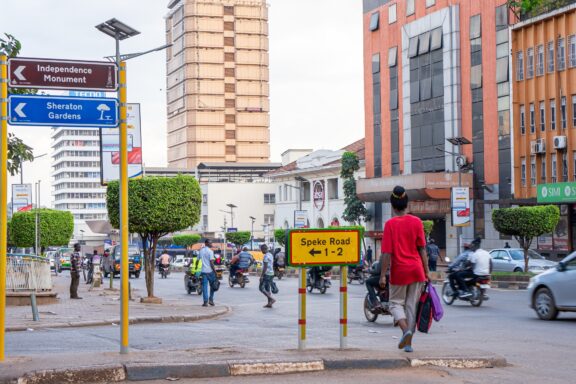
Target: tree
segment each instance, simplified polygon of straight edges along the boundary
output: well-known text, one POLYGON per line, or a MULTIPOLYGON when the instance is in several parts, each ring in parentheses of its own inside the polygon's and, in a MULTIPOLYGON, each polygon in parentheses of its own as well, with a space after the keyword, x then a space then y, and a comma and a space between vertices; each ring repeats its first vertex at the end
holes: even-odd
POLYGON ((343 187, 344 191, 344 199, 345 207, 342 218, 348 222, 360 225, 364 221, 370 221, 371 217, 363 202, 358 199, 356 192, 356 181, 354 177, 356 170, 357 172, 360 168, 358 157, 356 153, 352 152, 345 152, 342 157, 341 177, 344 179, 344 183, 343 187))
MULTIPOLYGON (((23 143, 23 141, 10 132, 8 135, 8 155, 7 170, 13 176, 19 173, 21 164, 26 161, 33 161, 34 159, 32 148, 23 143)), ((9 34, 5 34, 6 38, 4 39, 0 38, 0 54, 4 54, 11 58, 17 56, 21 49, 21 43, 13 36, 9 34)), ((10 94, 36 94, 38 90, 9 88, 10 94)))
MULTIPOLYGON (((129 223, 129 230, 134 233, 138 233, 142 239, 145 262, 145 272, 147 293, 149 298, 154 297, 154 279, 155 257, 158 240, 167 234, 185 229, 194 225, 199 221, 201 201, 201 191, 197 181, 193 176, 179 175, 175 177, 170 178, 158 177, 146 177, 129 181, 128 191, 129 223)), ((107 209, 110 222, 114 228, 120 228, 119 205, 119 181, 109 183, 107 190, 107 209)))
POLYGON ((236 245, 237 248, 239 248, 244 244, 251 240, 251 232, 249 231, 239 231, 237 232, 230 232, 226 233, 226 240, 236 245))
POLYGON ((36 213, 38 213, 39 219, 39 245, 43 248, 50 246, 63 246, 68 245, 72 237, 74 228, 73 217, 71 213, 67 211, 61 211, 49 209, 34 209, 30 211, 14 213, 11 221, 9 234, 11 243, 15 246, 20 247, 31 247, 35 246, 36 225, 36 213))
POLYGON ((187 248, 192 246, 200 241, 201 237, 199 234, 181 234, 177 235, 173 235, 172 241, 175 245, 187 248))
POLYGON ((509 8, 514 14, 518 19, 523 15, 530 17, 532 17, 551 10, 570 4, 574 0, 508 0, 507 4, 509 8))
POLYGON ((496 230, 504 235, 513 236, 524 250, 525 271, 528 271, 528 260, 529 262, 528 251, 534 238, 543 234, 553 232, 559 221, 560 215, 559 207, 552 205, 545 206, 522 207, 495 209, 492 214, 492 219, 496 230))
POLYGON ((286 242, 286 230, 284 229, 275 229, 274 232, 275 241, 281 245, 283 247, 285 246, 286 242))

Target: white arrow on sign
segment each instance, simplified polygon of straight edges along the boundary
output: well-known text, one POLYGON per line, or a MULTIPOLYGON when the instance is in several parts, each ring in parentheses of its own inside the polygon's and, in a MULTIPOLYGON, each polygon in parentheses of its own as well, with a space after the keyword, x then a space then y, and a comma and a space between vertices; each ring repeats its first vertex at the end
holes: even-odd
POLYGON ((14 75, 20 80, 26 80, 26 78, 22 73, 22 71, 27 67, 22 65, 21 65, 14 71, 14 75))
POLYGON ((22 110, 26 105, 26 103, 19 103, 15 108, 14 110, 18 116, 22 118, 27 116, 24 114, 22 110))

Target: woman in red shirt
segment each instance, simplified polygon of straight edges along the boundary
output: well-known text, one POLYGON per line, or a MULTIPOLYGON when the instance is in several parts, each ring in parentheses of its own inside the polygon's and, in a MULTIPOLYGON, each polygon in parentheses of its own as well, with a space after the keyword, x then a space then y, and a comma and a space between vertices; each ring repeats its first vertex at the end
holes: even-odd
POLYGON ((396 185, 390 199, 393 210, 394 217, 385 223, 382 244, 382 270, 380 282, 381 288, 386 286, 386 272, 390 266, 390 309, 395 322, 401 327, 403 334, 397 347, 407 352, 413 352, 411 344, 416 322, 416 307, 425 283, 429 278, 428 262, 426 252, 426 244, 422 221, 418 218, 406 213, 408 202, 408 197, 404 188, 396 185))

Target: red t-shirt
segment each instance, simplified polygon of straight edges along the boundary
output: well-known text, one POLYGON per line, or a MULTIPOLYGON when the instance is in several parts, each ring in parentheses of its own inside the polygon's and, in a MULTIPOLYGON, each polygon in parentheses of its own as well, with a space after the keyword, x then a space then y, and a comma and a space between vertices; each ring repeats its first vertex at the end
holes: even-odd
POLYGON ((421 258, 417 246, 424 247, 426 244, 422 221, 418 218, 412 215, 407 215, 395 217, 385 222, 381 251, 385 253, 391 254, 390 280, 390 284, 395 285, 407 285, 417 282, 422 282, 426 281, 425 273, 421 258))

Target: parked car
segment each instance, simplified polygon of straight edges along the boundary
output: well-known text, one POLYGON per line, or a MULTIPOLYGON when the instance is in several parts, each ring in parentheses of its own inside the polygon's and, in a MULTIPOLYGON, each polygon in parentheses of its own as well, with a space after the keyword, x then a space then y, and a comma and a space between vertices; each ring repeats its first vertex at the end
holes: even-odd
POLYGON ((576 312, 576 251, 562 260, 555 269, 550 269, 543 273, 532 277, 528 286, 528 291, 530 303, 530 307, 534 309, 539 318, 545 320, 551 320, 555 319, 560 311, 567 311, 576 312))
MULTIPOLYGON (((129 274, 129 276, 132 275, 136 278, 139 278, 141 272, 142 266, 142 261, 143 259, 139 247, 131 244, 128 248, 129 274)), ((121 245, 117 245, 112 248, 111 252, 111 256, 114 263, 114 276, 120 275, 121 265, 120 252, 121 254, 121 245)))
MULTIPOLYGON (((525 265, 524 256, 524 250, 520 248, 501 248, 490 251, 490 254, 492 258, 493 272, 524 272, 525 265)), ((529 255, 528 272, 541 273, 551 268, 555 268, 558 263, 546 259, 535 251, 533 250, 529 250, 529 255)))
POLYGON ((55 257, 59 258, 60 263, 59 266, 58 273, 59 273, 63 270, 70 270, 70 260, 71 256, 74 251, 73 248, 60 248, 60 249, 56 251, 55 257))
POLYGON ((172 262, 172 266, 175 267, 180 268, 185 267, 188 263, 188 261, 185 255, 180 254, 175 256, 172 262))

